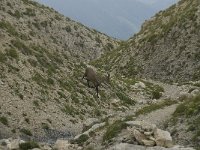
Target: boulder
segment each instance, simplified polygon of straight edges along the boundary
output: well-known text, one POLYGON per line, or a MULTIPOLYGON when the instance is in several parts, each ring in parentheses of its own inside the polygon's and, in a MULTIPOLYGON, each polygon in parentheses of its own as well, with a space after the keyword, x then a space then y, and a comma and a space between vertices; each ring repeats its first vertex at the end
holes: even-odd
POLYGON ((171 136, 169 132, 167 131, 162 130, 160 129, 156 129, 154 133, 154 135, 155 141, 157 146, 160 146, 168 148, 173 147, 172 137, 171 136))

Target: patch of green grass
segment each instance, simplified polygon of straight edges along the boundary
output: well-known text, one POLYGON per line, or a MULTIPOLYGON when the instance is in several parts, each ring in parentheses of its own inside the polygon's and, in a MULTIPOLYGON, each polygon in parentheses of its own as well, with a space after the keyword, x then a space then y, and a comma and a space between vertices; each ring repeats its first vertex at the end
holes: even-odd
POLYGON ((74 142, 80 146, 82 146, 84 143, 85 142, 89 139, 89 136, 85 134, 82 134, 79 138, 74 141, 74 142))
POLYGON ((103 136, 103 142, 108 141, 108 142, 113 138, 117 136, 122 130, 127 128, 127 124, 124 122, 120 120, 115 121, 113 124, 112 124, 108 126, 106 131, 104 135, 103 136))
POLYGON ((6 52, 7 56, 12 57, 10 58, 18 59, 19 58, 18 51, 17 53, 16 49, 12 48, 10 50, 9 48, 6 52))
POLYGON ((77 93, 73 92, 71 95, 71 98, 73 102, 78 103, 79 103, 79 98, 77 93))
POLYGON ((185 99, 184 102, 179 105, 173 115, 172 120, 175 125, 178 120, 180 120, 177 118, 182 118, 184 121, 189 127, 186 131, 194 133, 193 134, 193 138, 191 140, 195 147, 200 147, 199 141, 200 135, 200 125, 199 127, 200 121, 200 95, 197 95, 197 96, 190 99, 185 99))
POLYGON ((6 117, 5 116, 1 116, 3 117, 0 117, 0 122, 5 125, 8 126, 8 121, 6 117))
POLYGON ((57 92, 61 99, 62 98, 67 99, 67 97, 63 92, 59 91, 57 91, 57 92))
POLYGON ((39 147, 38 143, 37 143, 33 141, 28 141, 30 142, 20 143, 19 146, 20 150, 26 150, 30 149, 39 148, 39 147))
POLYGON ((46 123, 42 123, 42 129, 47 130, 51 129, 50 128, 48 124, 46 123))
POLYGON ((14 40, 11 41, 11 42, 13 45, 15 47, 25 55, 31 55, 32 54, 32 50, 28 47, 21 41, 18 39, 14 40))
POLYGON ((130 105, 135 105, 135 101, 133 100, 128 96, 124 93, 119 91, 116 93, 116 94, 118 98, 122 101, 122 103, 130 105))
POLYGON ((166 100, 159 103, 153 104, 152 104, 148 106, 146 106, 139 110, 135 113, 135 116, 143 115, 149 113, 158 109, 165 108, 163 107, 169 106, 178 102, 171 100, 166 99, 168 100, 166 100))
POLYGON ((6 54, 5 54, 0 51, 0 61, 1 63, 5 63, 7 60, 6 54))
POLYGON ((67 105, 67 104, 63 107, 65 108, 60 109, 63 110, 61 111, 67 114, 68 115, 73 115, 75 110, 74 110, 73 106, 67 105))
POLYGON ((39 102, 36 100, 33 101, 34 106, 39 107, 39 102))
POLYGON ((8 22, 2 21, 0 23, 0 28, 4 29, 10 34, 16 37, 19 35, 15 28, 8 22))
POLYGON ((185 102, 184 102, 178 106, 176 110, 173 115, 175 117, 179 116, 183 116, 187 117, 194 116, 200 113, 200 95, 197 96, 191 99, 185 100, 185 102))
POLYGON ((25 15, 26 15, 30 17, 36 16, 35 11, 35 10, 30 8, 26 8, 26 11, 22 14, 25 15))
POLYGON ((23 128, 19 130, 21 131, 19 132, 26 134, 24 135, 32 136, 32 134, 30 130, 23 128))

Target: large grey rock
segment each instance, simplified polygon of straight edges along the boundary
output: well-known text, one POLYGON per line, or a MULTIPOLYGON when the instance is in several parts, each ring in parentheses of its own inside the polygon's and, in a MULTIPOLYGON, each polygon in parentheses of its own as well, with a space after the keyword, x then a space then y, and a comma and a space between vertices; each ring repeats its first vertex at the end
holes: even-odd
POLYGON ((167 148, 173 147, 172 137, 171 136, 169 132, 167 131, 162 130, 160 129, 156 129, 154 133, 154 136, 157 147, 158 146, 168 147, 167 148))

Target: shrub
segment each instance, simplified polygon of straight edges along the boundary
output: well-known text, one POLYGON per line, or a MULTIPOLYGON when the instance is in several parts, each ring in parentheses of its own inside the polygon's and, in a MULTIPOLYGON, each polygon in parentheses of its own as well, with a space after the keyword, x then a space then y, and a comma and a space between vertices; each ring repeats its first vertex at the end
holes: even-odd
POLYGON ((104 135, 103 136, 103 142, 108 141, 117 136, 121 131, 123 129, 127 128, 127 124, 124 122, 120 120, 118 120, 116 121, 112 124, 108 126, 106 131, 104 135))
POLYGON ((39 107, 39 102, 36 100, 33 101, 34 106, 39 107))
POLYGON ((24 135, 32 136, 32 134, 30 130, 23 128, 19 130, 21 131, 19 132, 26 134, 24 135))
POLYGON ((17 53, 16 49, 12 48, 10 50, 9 48, 6 52, 7 56, 9 56, 15 59, 18 59, 19 57, 18 53, 17 53))
POLYGON ((23 43, 18 39, 16 40, 12 40, 11 42, 13 45, 14 46, 20 50, 24 55, 31 55, 32 54, 32 50, 29 48, 23 43))
POLYGON ((20 150, 26 150, 30 149, 39 148, 39 147, 38 143, 37 143, 33 141, 28 141, 30 142, 20 143, 19 146, 20 150))
POLYGON ((133 100, 125 94, 121 92, 117 92, 116 94, 119 99, 125 104, 134 105, 135 103, 135 101, 133 100))
POLYGON ((6 29, 6 31, 10 34, 14 36, 18 36, 18 34, 14 27, 8 22, 2 21, 0 23, 0 28, 5 29, 6 29))
POLYGON ((48 124, 46 123, 42 123, 42 129, 49 130, 50 128, 48 124))
POLYGON ((28 8, 26 8, 26 10, 23 14, 31 17, 32 16, 36 16, 34 9, 28 8))
POLYGON ((8 121, 6 117, 2 116, 1 118, 0 116, 0 122, 5 125, 8 126, 8 121))
POLYGON ((89 138, 89 136, 85 134, 82 134, 79 138, 74 141, 74 142, 80 146, 82 146, 84 142, 86 142, 89 138))
POLYGON ((71 27, 70 26, 66 26, 65 29, 67 32, 71 32, 71 27))
POLYGON ((0 51, 0 62, 5 63, 7 59, 6 55, 0 51))

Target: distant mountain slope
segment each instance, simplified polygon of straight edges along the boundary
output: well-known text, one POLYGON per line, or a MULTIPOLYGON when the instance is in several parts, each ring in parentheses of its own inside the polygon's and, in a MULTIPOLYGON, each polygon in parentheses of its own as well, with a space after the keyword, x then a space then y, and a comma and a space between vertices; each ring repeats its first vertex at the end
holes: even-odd
POLYGON ((121 45, 121 47, 112 52, 110 52, 103 57, 102 58, 102 64, 100 64, 100 59, 96 65, 103 66, 103 63, 107 62, 106 65, 110 62, 110 67, 115 69, 115 71, 120 73, 126 76, 130 76, 134 77, 137 76, 150 78, 159 80, 168 81, 182 82, 192 80, 200 80, 200 36, 200 5, 198 0, 182 0, 176 5, 174 5, 168 9, 157 14, 151 19, 147 21, 143 24, 140 32, 129 40, 121 45))
POLYGON ((135 33, 139 31, 141 25, 144 21, 152 16, 160 10, 170 6, 177 1, 175 0, 162 0, 162 3, 157 1, 152 4, 145 2, 141 2, 138 0, 83 0, 85 1, 79 0, 60 0, 56 1, 48 0, 37 0, 40 2, 50 6, 54 8, 63 14, 72 18, 90 27, 94 28, 111 36, 116 38, 123 39, 127 39, 135 33))

